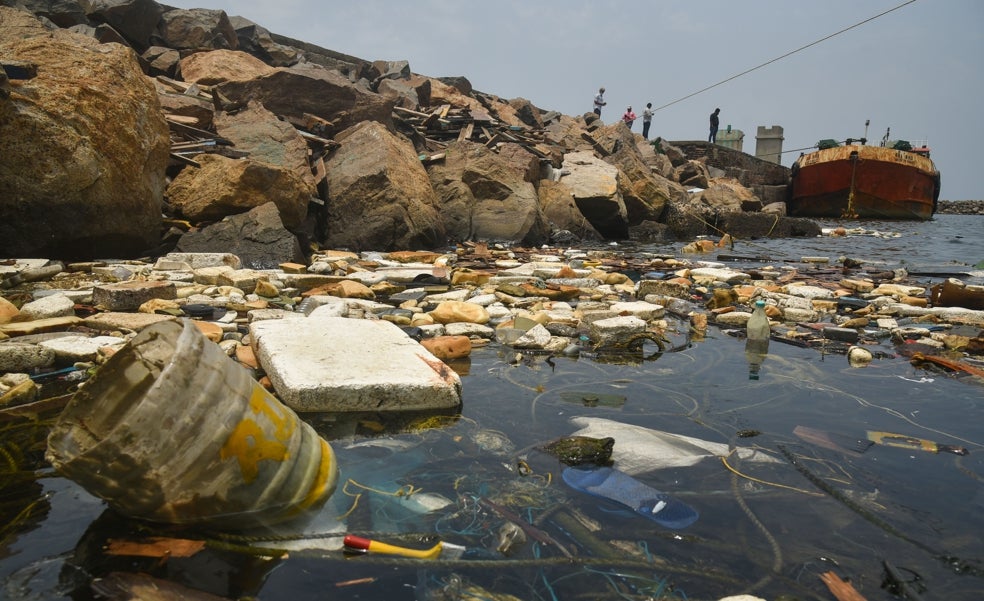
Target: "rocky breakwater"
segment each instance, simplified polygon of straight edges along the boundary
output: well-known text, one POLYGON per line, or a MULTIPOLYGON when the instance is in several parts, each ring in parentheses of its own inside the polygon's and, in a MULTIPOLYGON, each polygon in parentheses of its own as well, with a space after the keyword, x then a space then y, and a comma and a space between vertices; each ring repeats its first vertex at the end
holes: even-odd
POLYGON ((661 141, 654 146, 619 123, 605 125, 592 114, 569 116, 537 107, 523 98, 505 99, 473 89, 465 77, 438 78, 413 73, 407 61, 368 61, 272 34, 256 23, 215 10, 175 9, 152 1, 110 0, 98 2, 14 2, 0 6, 0 58, 5 74, 0 86, 0 257, 42 256, 75 262, 104 257, 157 257, 169 251, 237 253, 248 267, 271 268, 252 262, 251 251, 230 246, 232 231, 249 226, 238 238, 251 247, 267 245, 280 249, 279 261, 301 261, 319 248, 344 247, 354 251, 443 248, 448 244, 473 241, 526 245, 599 239, 665 241, 726 232, 738 238, 818 234, 813 222, 784 217, 781 203, 767 204, 735 179, 710 177, 706 164, 661 141), (261 219, 248 213, 271 202, 261 219))
POLYGON ((978 200, 952 201, 941 200, 938 204, 937 213, 940 214, 980 215, 984 215, 984 201, 978 200))
POLYGON ((478 244, 460 246, 450 253, 321 251, 307 264, 286 263, 271 269, 248 269, 232 254, 171 253, 153 262, 130 261, 65 264, 43 260, 8 261, 0 267, 0 411, 6 414, 32 414, 64 404, 68 394, 140 330, 161 320, 190 320, 229 356, 262 380, 284 403, 299 411, 329 411, 341 415, 363 411, 452 410, 460 403, 460 375, 467 374, 472 348, 497 344, 518 361, 527 353, 597 357, 630 363, 700 342, 709 326, 741 336, 755 300, 765 300, 774 341, 843 354, 859 368, 881 355, 866 349, 889 342, 915 361, 981 376, 980 360, 984 359, 984 291, 952 280, 931 290, 911 279, 903 270, 883 272, 853 263, 833 267, 818 257, 739 270, 698 255, 642 256, 555 249, 505 249, 478 244))

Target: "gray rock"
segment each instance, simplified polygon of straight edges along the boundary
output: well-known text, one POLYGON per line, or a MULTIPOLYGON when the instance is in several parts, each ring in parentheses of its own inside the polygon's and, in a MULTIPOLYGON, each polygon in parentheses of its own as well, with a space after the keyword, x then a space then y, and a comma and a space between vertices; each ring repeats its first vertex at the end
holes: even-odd
POLYGON ((55 352, 37 345, 14 342, 0 342, 0 372, 26 372, 38 368, 49 367, 55 362, 55 352))
POLYGON ((255 269, 272 269, 285 262, 305 263, 305 259, 298 239, 284 227, 276 207, 273 203, 267 203, 240 215, 234 215, 196 232, 190 232, 182 236, 177 245, 176 250, 181 253, 229 253, 238 256, 243 267, 255 269))

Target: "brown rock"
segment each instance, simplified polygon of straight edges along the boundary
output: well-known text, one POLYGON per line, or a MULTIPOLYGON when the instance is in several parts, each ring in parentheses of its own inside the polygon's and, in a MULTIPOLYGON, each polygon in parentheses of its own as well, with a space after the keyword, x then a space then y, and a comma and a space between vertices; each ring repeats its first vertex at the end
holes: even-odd
POLYGON ((673 178, 685 187, 689 188, 693 187, 702 188, 707 188, 709 184, 709 176, 706 165, 698 161, 688 160, 687 162, 675 168, 673 178))
POLYGON ((176 74, 181 59, 179 51, 161 46, 151 46, 140 56, 148 65, 148 74, 152 76, 162 75, 173 78, 176 74))
POLYGON ((238 49, 238 38, 225 12, 221 10, 195 9, 174 9, 164 13, 157 24, 157 33, 165 46, 179 50, 238 49))
POLYGON ((538 192, 540 203, 546 219, 554 231, 561 230, 569 231, 578 238, 584 240, 600 240, 601 236, 579 210, 573 196, 571 188, 564 183, 551 180, 541 180, 538 192))
POLYGON ((342 280, 336 284, 330 294, 342 298, 347 298, 366 299, 370 300, 375 298, 375 293, 368 287, 362 283, 351 280, 342 280))
POLYGON ((466 336, 440 336, 434 338, 424 339, 420 341, 421 345, 437 358, 445 361, 470 356, 472 346, 470 339, 466 336))
POLYGON ((17 307, 7 299, 0 296, 0 324, 4 324, 9 323, 18 315, 19 311, 17 307))
POLYGON ((490 317, 485 308, 478 304, 458 301, 442 301, 433 311, 428 312, 435 322, 444 324, 460 322, 469 323, 484 324, 488 322, 490 317))
POLYGON ((267 109, 296 123, 304 123, 306 113, 332 122, 331 127, 320 135, 331 137, 344 129, 368 120, 391 126, 394 100, 368 90, 351 82, 339 73, 311 63, 301 63, 287 68, 278 68, 272 73, 246 81, 229 81, 218 85, 220 92, 233 101, 258 100, 267 109))
POLYGON ((569 187, 576 205, 579 210, 599 234, 608 239, 625 239, 628 235, 628 221, 627 210, 618 185, 619 172, 617 168, 595 157, 593 152, 576 152, 565 155, 563 166, 566 173, 560 181, 569 187))
POLYGON ((215 116, 215 127, 218 134, 234 143, 237 150, 244 150, 250 152, 250 158, 290 170, 309 186, 308 196, 316 195, 314 176, 309 163, 309 151, 307 143, 297 130, 291 125, 279 119, 256 101, 248 103, 247 108, 234 114, 220 113, 215 116))
POLYGON ((251 346, 241 344, 236 347, 235 357, 238 362, 253 369, 258 369, 259 363, 251 346))
POLYGON ((442 245, 446 236, 437 208, 438 201, 425 170, 411 146, 391 133, 380 123, 365 121, 339 134, 336 138, 341 144, 327 163, 329 199, 325 224, 328 230, 326 245, 332 247, 345 247, 357 250, 429 249, 442 245))
POLYGON ((168 130, 159 108, 156 92, 140 69, 131 50, 117 45, 101 45, 88 38, 60 31, 26 39, 17 39, 27 28, 7 28, 10 9, 0 6, 0 54, 6 59, 33 62, 40 66, 37 77, 21 83, 7 101, 0 103, 0 210, 0 256, 48 256, 69 259, 87 259, 100 256, 133 257, 160 243, 161 204, 169 146, 168 130))
POLYGON ((431 165, 427 170, 432 186, 440 199, 440 214, 448 235, 458 241, 473 240, 505 241, 527 245, 537 245, 546 241, 548 230, 533 185, 525 179, 526 173, 515 168, 512 163, 481 144, 466 141, 450 144, 445 161, 431 165))
POLYGON ((198 52, 183 58, 180 62, 180 70, 183 81, 207 85, 213 85, 228 81, 244 81, 271 74, 276 70, 255 57, 242 51, 222 49, 203 52, 198 52))
POLYGON ((397 251, 386 254, 388 259, 402 263, 410 263, 415 262, 432 264, 442 256, 441 253, 426 251, 397 251))
POLYGON ((193 323, 204 336, 213 342, 217 343, 222 340, 223 332, 222 328, 217 323, 195 320, 191 323, 193 323))
POLYGON ((187 167, 181 171, 168 188, 167 193, 172 206, 183 216, 193 222, 217 221, 226 216, 245 212, 272 201, 277 207, 284 226, 289 228, 299 226, 306 216, 308 203, 311 197, 309 186, 291 170, 248 158, 244 159, 233 159, 218 155, 204 154, 196 158, 201 168, 187 167))

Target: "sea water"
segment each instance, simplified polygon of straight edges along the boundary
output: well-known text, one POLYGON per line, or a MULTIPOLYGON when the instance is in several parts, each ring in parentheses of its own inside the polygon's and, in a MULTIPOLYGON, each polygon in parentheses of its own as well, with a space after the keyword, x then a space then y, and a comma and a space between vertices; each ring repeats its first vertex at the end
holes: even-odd
MULTIPOLYGON (((0 597, 8 599, 90 599, 90 582, 113 571, 142 572, 180 585, 226 597, 253 596, 264 599, 459 599, 511 594, 520 599, 713 599, 748 591, 764 598, 830 599, 819 575, 830 570, 847 579, 868 599, 890 599, 900 591, 882 587, 888 565, 926 598, 970 601, 984 598, 984 385, 980 380, 912 364, 890 338, 871 348, 876 358, 867 368, 852 368, 843 354, 772 342, 756 380, 749 380, 741 333, 712 327, 701 340, 677 332, 672 349, 648 345, 633 357, 552 357, 521 353, 493 343, 461 365, 464 404, 459 415, 407 417, 395 426, 384 416, 367 416, 345 435, 338 435, 335 416, 307 416, 327 435, 334 435, 344 481, 327 510, 345 512, 352 532, 423 549, 443 539, 469 548, 468 560, 401 560, 369 555, 346 558, 340 551, 298 550, 282 556, 215 545, 190 558, 113 558, 104 554, 108 539, 146 537, 145 526, 113 515, 104 504, 49 470, 1 500, 5 518, 28 515, 5 529, 0 547, 0 597), (690 466, 655 469, 634 476, 644 485, 672 495, 700 511, 698 521, 682 531, 670 531, 619 505, 570 489, 558 476, 564 465, 537 450, 538 446, 576 431, 575 417, 592 417, 759 451, 774 461, 750 462, 733 455, 707 457, 690 466), (482 501, 504 507, 555 544, 529 536, 503 556, 493 552, 507 519, 482 501), (864 443, 868 432, 888 432, 967 449, 967 455, 864 443), (416 490, 440 501, 425 511, 403 499, 416 490), (795 435, 797 426, 828 434, 829 448, 795 435)), ((849 237, 740 241, 728 253, 790 262, 806 256, 846 257, 922 274, 928 284, 958 272, 979 283, 984 251, 984 217, 942 215, 929 222, 821 222, 827 228, 846 226, 849 237)), ((678 245, 607 247, 622 252, 679 253, 678 245)), ((165 535, 219 538, 210 533, 174 531, 165 535)), ((333 547, 329 535, 308 547, 333 547)), ((288 543, 271 540, 259 544, 273 549, 288 543)))

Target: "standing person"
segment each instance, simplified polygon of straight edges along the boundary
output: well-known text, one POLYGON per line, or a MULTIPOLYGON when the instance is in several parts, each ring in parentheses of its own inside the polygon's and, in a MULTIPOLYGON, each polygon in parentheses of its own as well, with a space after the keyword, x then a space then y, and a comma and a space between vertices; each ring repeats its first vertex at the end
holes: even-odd
POLYGON ((720 108, 716 108, 709 118, 710 124, 710 131, 708 141, 712 143, 716 143, 716 135, 718 130, 719 124, 719 118, 720 108))
POLYGON ((622 117, 622 119, 630 130, 631 130, 634 121, 637 117, 633 111, 630 105, 626 110, 622 117))
POLYGON ((594 107, 593 112, 600 117, 601 115, 601 108, 607 104, 603 99, 603 95, 605 92, 605 87, 600 87, 598 94, 594 98, 594 107))
POLYGON ((643 112, 642 118, 643 120, 643 129, 642 134, 644 139, 648 140, 648 135, 650 128, 653 114, 652 107, 652 102, 646 104, 646 108, 643 112))

